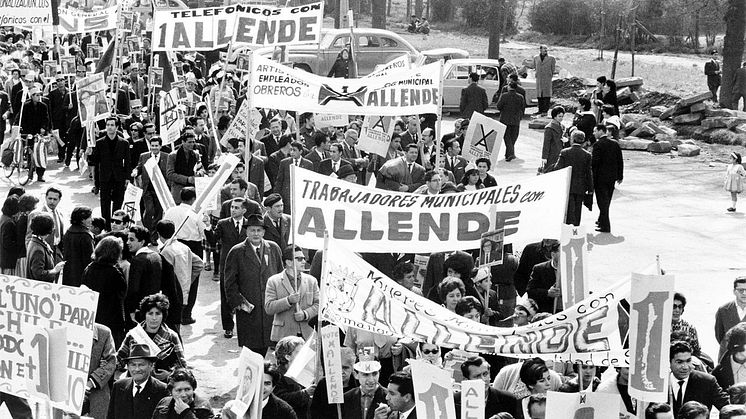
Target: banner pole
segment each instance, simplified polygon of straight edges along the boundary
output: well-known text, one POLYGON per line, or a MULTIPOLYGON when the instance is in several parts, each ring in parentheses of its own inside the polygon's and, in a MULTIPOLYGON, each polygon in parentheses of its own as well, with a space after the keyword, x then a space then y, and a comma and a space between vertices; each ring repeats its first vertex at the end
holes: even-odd
POLYGON ((443 97, 443 62, 442 58, 439 62, 439 84, 438 91, 439 99, 438 97, 437 119, 438 127, 437 131, 434 135, 434 140, 436 143, 436 156, 434 169, 440 173, 442 173, 439 166, 442 152, 442 141, 443 133, 442 135, 443 125, 442 117, 443 97))
MULTIPOLYGON (((214 105, 215 107, 215 111, 217 111, 223 91, 225 85, 225 81, 227 77, 227 68, 232 48, 232 41, 228 43, 227 47, 225 60, 222 68, 223 76, 220 83, 218 92, 217 92, 214 105)), ((213 117, 211 115, 211 120, 213 117)))
POLYGON ((336 407, 338 419, 342 419, 341 406, 341 404, 336 404, 336 407))

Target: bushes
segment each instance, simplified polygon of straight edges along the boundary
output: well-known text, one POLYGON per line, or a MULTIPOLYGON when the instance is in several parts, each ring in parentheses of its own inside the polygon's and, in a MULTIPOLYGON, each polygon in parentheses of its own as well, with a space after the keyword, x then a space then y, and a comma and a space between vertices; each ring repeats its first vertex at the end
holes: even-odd
POLYGON ((580 0, 542 0, 534 5, 530 11, 529 20, 534 30, 544 33, 549 33, 563 35, 589 35, 599 31, 599 27, 598 10, 593 6, 592 2, 584 2, 580 0))
MULTIPOLYGON (((504 17, 501 5, 503 0, 464 0, 461 4, 461 17, 468 28, 475 28, 488 29, 492 25, 502 25, 504 17), (493 12, 491 8, 494 3, 498 3, 497 9, 493 12)), ((507 27, 506 32, 510 33, 514 33, 515 21, 515 11, 517 6, 518 0, 504 0, 506 3, 506 7, 509 13, 507 21, 507 27)))
POLYGON ((454 14, 454 8, 452 0, 432 0, 431 13, 431 20, 434 22, 447 22, 451 20, 454 14))

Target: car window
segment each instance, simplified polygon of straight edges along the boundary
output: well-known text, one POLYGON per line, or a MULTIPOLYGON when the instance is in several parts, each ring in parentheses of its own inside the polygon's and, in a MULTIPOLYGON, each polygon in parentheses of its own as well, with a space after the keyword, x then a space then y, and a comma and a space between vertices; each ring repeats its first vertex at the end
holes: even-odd
POLYGON ((470 71, 470 67, 467 65, 458 65, 453 67, 451 71, 446 78, 451 79, 467 79, 469 75, 470 71))
POLYGON ((496 67, 485 65, 477 65, 477 72, 482 80, 495 80, 498 73, 498 71, 496 67))
POLYGON ((382 47, 391 48, 395 48, 399 46, 398 42, 393 39, 385 37, 381 37, 381 45, 382 47))
POLYGON ((381 45, 377 37, 376 36, 368 35, 361 35, 358 40, 359 42, 359 47, 362 48, 373 48, 380 47, 381 45))
POLYGON ((345 47, 350 42, 350 38, 348 34, 347 36, 340 36, 333 41, 332 47, 335 48, 341 49, 345 47))

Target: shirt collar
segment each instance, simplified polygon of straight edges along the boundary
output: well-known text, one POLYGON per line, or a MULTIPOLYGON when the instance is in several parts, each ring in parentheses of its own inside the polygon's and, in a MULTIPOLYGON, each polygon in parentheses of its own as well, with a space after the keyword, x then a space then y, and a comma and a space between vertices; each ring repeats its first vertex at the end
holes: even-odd
POLYGON ((408 418, 411 413, 415 408, 415 406, 414 406, 406 411, 400 413, 402 414, 399 415, 399 419, 404 419, 408 418))

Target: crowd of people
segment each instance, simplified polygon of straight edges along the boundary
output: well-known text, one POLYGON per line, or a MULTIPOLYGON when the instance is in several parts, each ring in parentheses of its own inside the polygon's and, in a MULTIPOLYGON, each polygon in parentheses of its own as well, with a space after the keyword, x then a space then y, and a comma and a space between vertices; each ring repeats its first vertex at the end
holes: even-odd
MULTIPOLYGON (((157 134, 158 116, 128 105, 132 99, 148 105, 147 65, 127 65, 112 85, 120 99, 113 116, 98 121, 95 141, 88 141, 80 124, 71 75, 45 79, 38 72, 38 45, 22 41, 1 73, 0 112, 24 134, 60 133, 59 164, 69 166, 73 157, 88 162, 100 204, 100 218, 92 207, 78 206, 64 215, 59 206, 73 191, 50 185, 41 196, 13 186, 2 205, 0 259, 3 274, 77 287, 85 286, 99 293, 90 370, 83 414, 96 418, 187 418, 235 417, 230 405, 211 406, 210 399, 196 394, 197 379, 191 371, 180 333, 195 322, 193 312, 202 278, 219 283, 219 294, 202 296, 220 303, 220 327, 226 340, 237 334, 238 345, 273 357, 264 367, 262 405, 265 418, 328 418, 337 415, 336 406, 328 404, 324 381, 304 387, 285 374, 318 322, 322 253, 296 247, 291 240, 291 165, 345 181, 393 191, 422 194, 460 193, 498 185, 489 158, 470 162, 462 156, 469 117, 457 119, 453 133, 440 136, 428 115, 406 115, 395 122, 387 155, 370 155, 357 148, 362 119, 352 115, 345 126, 317 129, 313 114, 262 108, 261 130, 254 138, 232 137, 220 142, 245 97, 245 86, 230 68, 206 66, 220 59, 193 53, 176 54, 188 95, 183 102, 189 113, 177 141, 169 145, 157 134), (220 205, 199 215, 191 210, 197 196, 195 178, 213 175, 227 152, 241 160, 219 193, 220 205), (176 205, 166 210, 144 165, 154 160, 176 205), (143 189, 138 222, 131 208, 122 208, 125 188, 130 181, 143 189), (31 97, 22 104, 24 88, 31 97)), ((628 395, 628 368, 619 368, 602 376, 604 368, 556 363, 535 358, 522 361, 488 354, 471 354, 405 338, 399 339, 350 328, 342 333, 342 372, 345 391, 342 418, 417 418, 414 390, 408 359, 420 359, 452 372, 454 378, 485 381, 485 419, 545 418, 546 392, 602 391, 619 395, 619 414, 630 418, 641 408, 649 418, 704 418, 714 405, 723 419, 744 415, 746 344, 746 277, 734 281, 735 301, 721 308, 716 315, 716 335, 722 351, 716 359, 701 351, 696 329, 681 318, 687 298, 677 293, 672 327, 670 403, 640 406, 628 395)), ((506 244, 502 264, 481 268, 479 249, 430 254, 422 283, 417 284, 414 254, 374 253, 360 255, 369 263, 407 289, 469 320, 500 327, 517 327, 540 321, 562 310, 558 283, 559 241, 547 238, 516 252, 506 244)), ((549 108, 547 92, 540 96, 541 111, 549 111, 552 120, 545 130, 541 173, 571 167, 572 174, 566 223, 579 225, 583 206, 595 194, 600 210, 598 231, 610 233, 609 208, 615 184, 624 179, 620 147, 613 139, 619 112, 606 97, 616 90, 612 80, 599 79, 599 97, 584 98, 569 130, 564 127, 565 111, 560 107, 549 108), (602 103, 602 119, 590 110, 602 103)), ((513 147, 524 110, 519 81, 511 75, 497 103, 506 126, 506 162, 516 158, 513 147)), ((33 417, 27 401, 1 392, 0 399, 17 419, 33 417)), ((76 78, 92 70, 76 37, 54 42, 82 57, 76 78)), ((544 47, 535 65, 550 65, 544 47)), ((44 170, 37 172, 37 182, 44 181, 44 170)), ((461 395, 455 392, 458 416, 461 395)))

